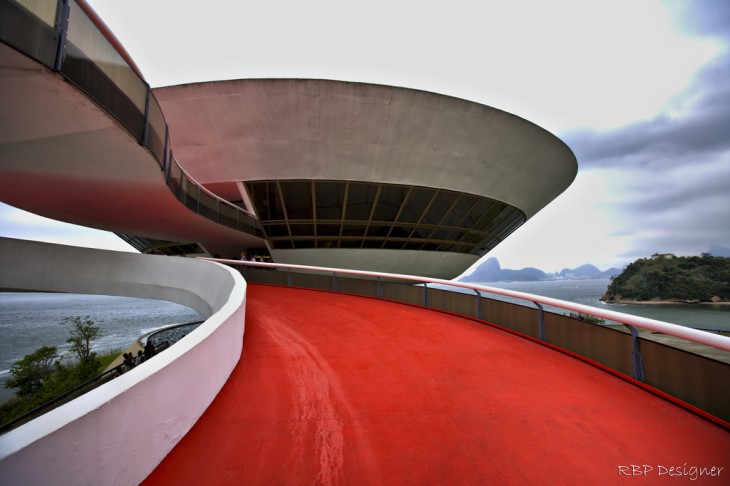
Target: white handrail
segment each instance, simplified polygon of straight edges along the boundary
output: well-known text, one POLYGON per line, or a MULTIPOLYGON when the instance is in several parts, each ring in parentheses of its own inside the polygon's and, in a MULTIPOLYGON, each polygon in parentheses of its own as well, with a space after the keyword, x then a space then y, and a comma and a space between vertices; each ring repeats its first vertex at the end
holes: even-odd
POLYGON ((260 267, 289 269, 364 276, 413 281, 423 283, 431 283, 463 288, 521 299, 586 314, 677 337, 730 352, 730 337, 661 321, 565 301, 553 298, 505 289, 456 281, 425 277, 368 271, 290 264, 282 264, 221 259, 208 259, 226 264, 255 266, 260 267))

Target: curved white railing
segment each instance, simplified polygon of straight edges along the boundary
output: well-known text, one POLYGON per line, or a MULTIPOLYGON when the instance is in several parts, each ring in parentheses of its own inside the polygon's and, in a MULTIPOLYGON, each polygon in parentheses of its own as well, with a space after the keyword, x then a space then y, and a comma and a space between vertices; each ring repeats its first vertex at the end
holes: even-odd
POLYGON ((463 282, 416 276, 356 270, 288 264, 281 264, 219 259, 210 259, 218 262, 228 264, 322 272, 332 274, 354 275, 384 279, 406 280, 426 284, 430 283, 467 289, 510 297, 535 303, 548 305, 579 313, 583 313, 628 325, 677 337, 730 352, 730 337, 661 321, 575 303, 565 301, 553 298, 505 289, 463 282))
POLYGON ((173 346, 141 365, 70 402, 0 436, 0 481, 4 484, 139 484, 151 472, 200 417, 225 383, 240 358, 243 342, 246 285, 238 271, 224 266, 191 259, 116 252, 0 238, 0 289, 87 293, 165 299, 195 308, 207 320, 173 346))

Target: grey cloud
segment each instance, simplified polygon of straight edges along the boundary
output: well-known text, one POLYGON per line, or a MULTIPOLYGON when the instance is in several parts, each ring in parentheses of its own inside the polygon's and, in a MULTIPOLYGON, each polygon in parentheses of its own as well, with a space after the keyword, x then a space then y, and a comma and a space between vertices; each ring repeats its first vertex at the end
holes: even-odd
POLYGON ((627 193, 629 198, 623 205, 626 210, 633 212, 660 212, 679 207, 686 207, 703 203, 708 200, 727 199, 727 210, 730 215, 730 162, 730 152, 725 157, 709 162, 693 164, 685 168, 655 172, 643 172, 642 175, 629 183, 630 187, 627 193))
POLYGON ((670 252, 682 255, 696 255, 707 250, 713 245, 730 246, 730 164, 722 158, 710 163, 698 165, 690 170, 649 171, 643 169, 629 185, 625 199, 617 208, 624 217, 621 232, 632 235, 624 256, 631 260, 657 252, 670 252))
MULTIPOLYGON (((689 90, 674 102, 680 107, 684 102, 690 107, 684 109, 682 117, 674 118, 661 116, 651 120, 635 123, 615 130, 598 132, 585 130, 562 133, 561 137, 574 151, 581 167, 613 167, 621 165, 647 167, 674 165, 695 162, 708 155, 730 150, 730 82, 730 56, 725 55, 717 58, 700 72, 689 90)), ((730 21, 723 32, 727 37, 720 39, 725 43, 726 51, 730 51, 730 21)), ((718 2, 729 6, 719 9, 725 12, 730 10, 730 2, 718 2)), ((722 13, 729 21, 730 14, 722 13)))
POLYGON ((674 6, 679 8, 677 15, 677 19, 681 27, 696 35, 709 35, 730 38, 730 4, 725 0, 695 0, 688 2, 678 2, 669 4, 670 7, 674 6))
MULTIPOLYGON (((615 209, 623 217, 616 234, 628 235, 627 246, 622 253, 627 262, 657 252, 670 252, 682 255, 699 254, 714 245, 730 247, 730 82, 730 56, 726 55, 716 59, 699 73, 690 89, 676 100, 678 107, 684 101, 688 107, 678 119, 664 116, 609 131, 576 131, 560 135, 575 152, 581 170, 601 169, 620 172, 627 183, 621 190, 621 201, 615 209)), ((692 16, 688 17, 687 25, 702 35, 710 35, 724 42, 730 53, 730 2, 702 2, 706 9, 692 7, 692 16)))

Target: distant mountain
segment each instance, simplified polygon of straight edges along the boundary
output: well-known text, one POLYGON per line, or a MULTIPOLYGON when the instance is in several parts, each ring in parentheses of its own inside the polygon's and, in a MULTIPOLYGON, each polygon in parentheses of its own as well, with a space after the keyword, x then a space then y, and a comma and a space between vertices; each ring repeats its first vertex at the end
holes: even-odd
POLYGON ((502 270, 499 262, 496 258, 492 257, 481 264, 469 275, 462 278, 461 280, 469 282, 494 282, 501 281, 501 274, 502 270))
POLYGON ((530 267, 524 268, 520 270, 502 269, 499 262, 496 258, 493 257, 488 259, 476 268, 472 273, 461 278, 460 280, 466 282, 489 282, 512 281, 533 281, 546 280, 555 278, 574 279, 603 278, 609 278, 622 272, 618 269, 612 268, 603 272, 596 267, 589 264, 583 265, 574 269, 564 269, 558 274, 548 274, 539 269, 530 267))
POLYGON ((564 269, 558 274, 561 278, 570 279, 605 278, 609 278, 621 273, 620 269, 611 268, 603 272, 593 265, 589 264, 585 264, 574 269, 564 269))
POLYGON ((500 277, 502 281, 533 281, 546 280, 550 278, 546 273, 541 270, 530 267, 519 270, 512 270, 506 269, 502 270, 500 277))

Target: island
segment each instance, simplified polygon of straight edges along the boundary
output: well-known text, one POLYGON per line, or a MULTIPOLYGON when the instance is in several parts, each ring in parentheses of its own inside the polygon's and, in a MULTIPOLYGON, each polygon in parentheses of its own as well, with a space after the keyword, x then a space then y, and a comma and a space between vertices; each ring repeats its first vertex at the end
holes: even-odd
POLYGON ((618 275, 613 278, 602 300, 609 303, 730 303, 730 258, 712 256, 706 253, 700 256, 678 257, 672 254, 655 254, 650 258, 639 259, 630 264, 618 275))

